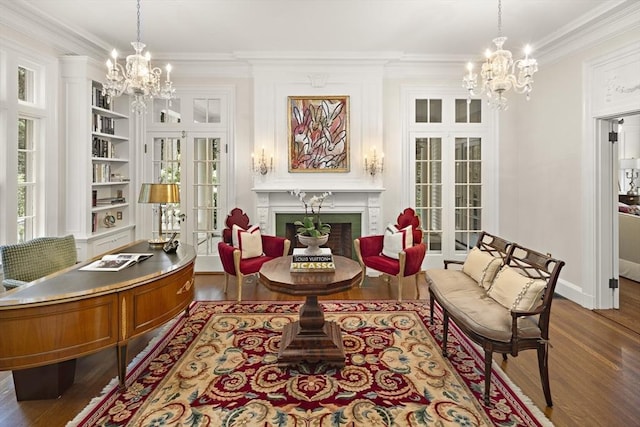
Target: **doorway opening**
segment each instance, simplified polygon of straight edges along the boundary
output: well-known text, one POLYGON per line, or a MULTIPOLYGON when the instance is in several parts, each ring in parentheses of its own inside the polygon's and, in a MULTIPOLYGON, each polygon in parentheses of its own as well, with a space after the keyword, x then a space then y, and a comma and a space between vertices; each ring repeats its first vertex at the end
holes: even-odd
POLYGON ((612 261, 611 265, 613 282, 619 288, 612 288, 612 309, 596 309, 595 312, 640 334, 640 313, 637 309, 640 304, 640 202, 635 182, 636 176, 640 171, 640 111, 629 115, 608 120, 601 120, 617 130, 617 144, 608 144, 611 168, 608 172, 606 154, 600 165, 604 182, 610 176, 613 186, 603 182, 603 186, 611 188, 611 196, 602 198, 612 203, 610 224, 606 224, 607 216, 603 217, 603 230, 608 230, 608 235, 603 237, 605 241, 610 242, 612 261))

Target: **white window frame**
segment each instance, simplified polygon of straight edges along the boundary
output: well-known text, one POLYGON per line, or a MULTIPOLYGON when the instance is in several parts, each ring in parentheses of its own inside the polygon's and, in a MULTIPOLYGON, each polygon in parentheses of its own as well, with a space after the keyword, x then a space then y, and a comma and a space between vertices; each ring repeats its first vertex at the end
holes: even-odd
POLYGON ((60 151, 58 144, 57 126, 54 119, 57 96, 57 59, 46 53, 33 51, 19 44, 15 45, 8 40, 1 40, 0 48, 0 153, 0 214, 3 218, 0 227, 0 244, 16 243, 18 238, 17 191, 18 119, 23 118, 34 120, 34 138, 35 160, 33 165, 36 182, 33 186, 35 197, 33 233, 29 238, 38 236, 59 234, 60 202, 59 169, 65 166, 60 164, 60 151), (26 68, 32 72, 33 79, 31 84, 32 102, 18 100, 18 67, 26 68))

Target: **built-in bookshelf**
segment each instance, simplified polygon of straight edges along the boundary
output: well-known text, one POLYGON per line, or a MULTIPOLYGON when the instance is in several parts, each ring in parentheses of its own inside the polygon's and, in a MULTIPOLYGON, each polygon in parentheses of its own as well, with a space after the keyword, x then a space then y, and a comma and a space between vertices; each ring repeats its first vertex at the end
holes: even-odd
POLYGON ((129 224, 128 219, 129 214, 128 210, 130 193, 129 188, 130 173, 129 164, 129 118, 125 112, 119 111, 116 100, 109 100, 102 92, 102 85, 98 82, 92 81, 91 90, 91 160, 92 164, 91 233, 98 234, 129 224))
POLYGON ((65 129, 67 145, 67 165, 65 178, 67 194, 66 201, 65 232, 75 236, 80 261, 91 258, 130 242, 134 239, 135 205, 131 203, 134 193, 132 182, 134 152, 130 139, 129 96, 123 96, 110 100, 102 94, 100 79, 104 77, 104 66, 87 57, 79 56, 68 56, 61 59, 66 110, 65 115, 65 129))

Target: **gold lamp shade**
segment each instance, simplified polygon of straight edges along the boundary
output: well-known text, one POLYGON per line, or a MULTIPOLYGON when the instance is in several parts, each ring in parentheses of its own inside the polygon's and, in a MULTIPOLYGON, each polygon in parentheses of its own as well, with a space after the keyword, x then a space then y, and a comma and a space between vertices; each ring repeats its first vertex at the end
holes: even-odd
POLYGON ((179 185, 175 184, 147 183, 143 183, 139 194, 138 203, 159 203, 158 222, 158 238, 149 240, 149 244, 153 246, 159 245, 163 245, 170 239, 163 237, 162 228, 162 205, 168 203, 180 203, 179 185))
POLYGON ((177 184, 143 183, 139 195, 138 203, 157 203, 161 204, 168 203, 179 203, 180 201, 179 188, 177 184))

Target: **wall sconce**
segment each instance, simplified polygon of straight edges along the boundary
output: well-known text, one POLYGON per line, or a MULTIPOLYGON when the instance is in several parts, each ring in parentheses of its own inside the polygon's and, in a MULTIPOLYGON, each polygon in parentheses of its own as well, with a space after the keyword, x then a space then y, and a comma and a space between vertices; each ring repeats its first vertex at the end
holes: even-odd
POLYGON ((177 184, 143 183, 141 187, 139 196, 138 203, 157 203, 159 206, 158 216, 159 216, 158 226, 159 226, 157 238, 148 241, 150 246, 158 246, 163 245, 170 240, 162 235, 162 207, 168 203, 179 203, 180 201, 179 187, 177 184))
POLYGON ((364 161, 365 172, 373 177, 377 174, 383 172, 384 164, 384 154, 381 154, 379 158, 378 158, 375 147, 374 149, 372 159, 369 161, 366 155, 364 161))
POLYGON ((640 158, 630 158, 628 159, 620 159, 619 164, 620 169, 625 171, 625 177, 630 180, 629 185, 629 189, 627 192, 628 195, 638 195, 638 188, 635 181, 639 176, 640 164, 640 158))
POLYGON ((273 171, 273 156, 270 157, 269 164, 267 164, 267 160, 265 156, 265 151, 263 147, 260 156, 256 164, 256 160, 253 153, 251 155, 251 166, 252 172, 260 174, 264 176, 269 172, 273 171))

